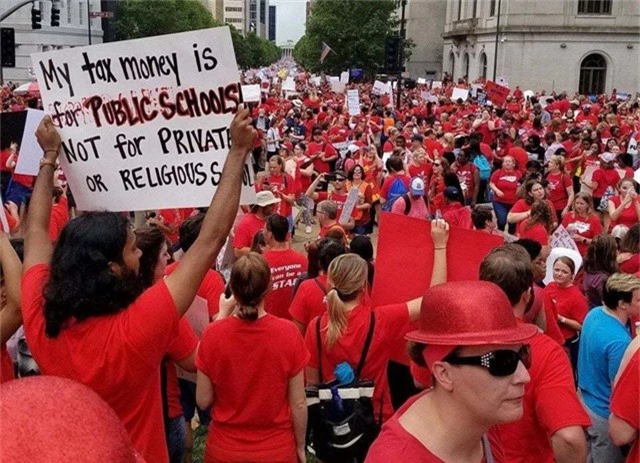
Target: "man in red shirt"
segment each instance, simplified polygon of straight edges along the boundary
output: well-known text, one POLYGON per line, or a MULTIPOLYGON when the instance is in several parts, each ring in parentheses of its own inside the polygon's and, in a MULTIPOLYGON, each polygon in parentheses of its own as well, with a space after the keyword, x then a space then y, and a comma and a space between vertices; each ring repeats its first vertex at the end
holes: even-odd
POLYGON ((288 235, 288 222, 286 218, 280 215, 274 214, 267 218, 264 231, 265 241, 268 248, 263 255, 271 270, 271 282, 272 288, 265 298, 265 304, 264 308, 267 313, 283 318, 290 319, 289 308, 293 295, 293 286, 299 276, 307 270, 308 262, 305 256, 291 249, 287 239, 288 235))
POLYGON ((238 109, 230 128, 232 143, 215 196, 204 219, 200 235, 174 272, 143 292, 138 276, 140 253, 128 220, 118 213, 90 212, 79 216, 62 231, 54 252, 48 233, 54 170, 62 142, 49 116, 44 117, 35 134, 44 153, 31 202, 26 236, 22 290, 22 307, 26 337, 33 355, 44 374, 65 377, 79 382, 94 390, 111 406, 123 423, 137 451, 149 462, 165 463, 169 461, 164 433, 160 383, 160 365, 176 332, 180 317, 188 310, 207 270, 211 268, 230 230, 238 208, 246 159, 252 147, 255 136, 248 109, 238 109))
MULTIPOLYGON (((590 426, 590 420, 577 396, 571 366, 561 346, 546 335, 539 333, 531 340, 531 367, 529 371, 531 382, 526 385, 523 406, 524 412, 521 420, 498 426, 500 433, 506 461, 526 463, 568 463, 586 461, 587 447, 583 428, 590 426)), ((493 250, 483 261, 480 268, 480 279, 498 284, 505 293, 513 306, 514 314, 521 322, 532 303, 533 268, 528 254, 521 246, 509 244, 493 250)))
POLYGON ((281 200, 275 197, 272 191, 262 191, 257 193, 256 198, 256 204, 252 205, 250 213, 245 215, 240 221, 236 227, 234 232, 232 244, 236 257, 240 257, 249 253, 251 249, 251 244, 256 233, 263 229, 266 218, 274 212, 276 206, 281 200))
POLYGON ((326 143, 323 139, 322 130, 316 127, 313 131, 313 140, 308 144, 307 151, 307 155, 313 162, 315 171, 319 173, 327 173, 331 172, 331 164, 339 157, 338 153, 330 143, 326 143))
MULTIPOLYGON (((318 192, 315 191, 318 184, 324 180, 326 176, 322 174, 316 178, 304 194, 316 201, 323 201, 328 200, 334 202, 336 205, 336 210, 337 218, 339 221, 348 197, 348 191, 346 187, 347 175, 344 171, 337 170, 333 173, 332 184, 332 190, 329 192, 322 191, 318 192)), ((342 227, 349 230, 353 228, 355 224, 353 218, 351 217, 344 223, 339 223, 342 227)))

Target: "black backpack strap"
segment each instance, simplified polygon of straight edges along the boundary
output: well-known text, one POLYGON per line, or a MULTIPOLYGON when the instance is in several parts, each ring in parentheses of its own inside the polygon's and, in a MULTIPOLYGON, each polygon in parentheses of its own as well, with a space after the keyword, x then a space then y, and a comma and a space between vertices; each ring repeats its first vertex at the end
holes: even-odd
POLYGON ((369 328, 365 342, 363 351, 358 365, 355 374, 356 378, 360 378, 362 370, 364 366, 369 349, 371 344, 374 331, 375 323, 375 313, 376 312, 372 311, 370 321, 369 328))
POLYGON ((328 292, 326 287, 316 278, 314 278, 314 281, 316 284, 322 291, 326 296, 328 292))
POLYGON ((318 367, 319 379, 321 385, 323 383, 322 362, 322 349, 321 344, 322 346, 321 335, 321 317, 319 316, 317 317, 316 326, 317 345, 318 351, 318 367))
POLYGON ((408 215, 411 209, 411 204, 409 196, 406 192, 405 194, 401 195, 405 202, 404 215, 408 215))

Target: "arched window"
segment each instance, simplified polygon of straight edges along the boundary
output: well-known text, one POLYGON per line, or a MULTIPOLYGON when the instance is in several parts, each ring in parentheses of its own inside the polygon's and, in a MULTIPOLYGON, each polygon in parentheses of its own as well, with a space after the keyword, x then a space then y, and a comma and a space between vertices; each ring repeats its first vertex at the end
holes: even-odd
POLYGON ((486 79, 487 75, 487 59, 486 54, 482 53, 480 56, 480 61, 479 59, 480 64, 479 75, 484 79, 486 79))
POLYGON ((455 56, 453 52, 451 52, 449 56, 450 66, 450 72, 451 78, 454 78, 455 68, 455 56))
POLYGON ((464 72, 463 76, 467 77, 468 80, 469 76, 469 56, 466 52, 464 55, 463 62, 463 68, 464 72))
POLYGON ((605 92, 606 74, 607 66, 605 58, 599 54, 593 53, 584 58, 581 64, 579 80, 579 93, 584 94, 601 94, 605 92))

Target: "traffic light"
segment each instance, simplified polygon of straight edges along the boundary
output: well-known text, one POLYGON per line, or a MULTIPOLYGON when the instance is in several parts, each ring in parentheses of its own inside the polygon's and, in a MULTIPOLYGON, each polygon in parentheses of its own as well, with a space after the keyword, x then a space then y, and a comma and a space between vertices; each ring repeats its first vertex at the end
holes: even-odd
POLYGON ((13 28, 6 28, 2 27, 0 31, 1 52, 1 66, 11 68, 15 67, 15 32, 13 28))
POLYGON ((398 71, 399 65, 399 55, 401 39, 397 37, 386 38, 385 45, 385 69, 387 72, 394 73, 398 71))
POLYGON ((60 9, 56 6, 55 2, 52 6, 51 11, 51 19, 50 23, 51 27, 58 27, 60 24, 60 9))
POLYGON ((31 21, 32 29, 40 29, 42 28, 41 23, 41 11, 34 8, 32 8, 31 13, 31 21))

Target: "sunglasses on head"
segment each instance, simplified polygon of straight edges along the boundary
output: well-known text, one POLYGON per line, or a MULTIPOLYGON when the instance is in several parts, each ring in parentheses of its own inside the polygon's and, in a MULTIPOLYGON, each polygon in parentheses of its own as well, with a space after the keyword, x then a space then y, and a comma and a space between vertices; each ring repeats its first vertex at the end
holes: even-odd
POLYGON ((481 356, 476 356, 462 357, 455 355, 450 355, 445 358, 444 361, 454 365, 466 365, 485 367, 493 377, 502 377, 509 376, 515 373, 520 360, 528 370, 531 366, 530 349, 530 345, 523 345, 518 351, 508 350, 508 349, 489 352, 481 356))

